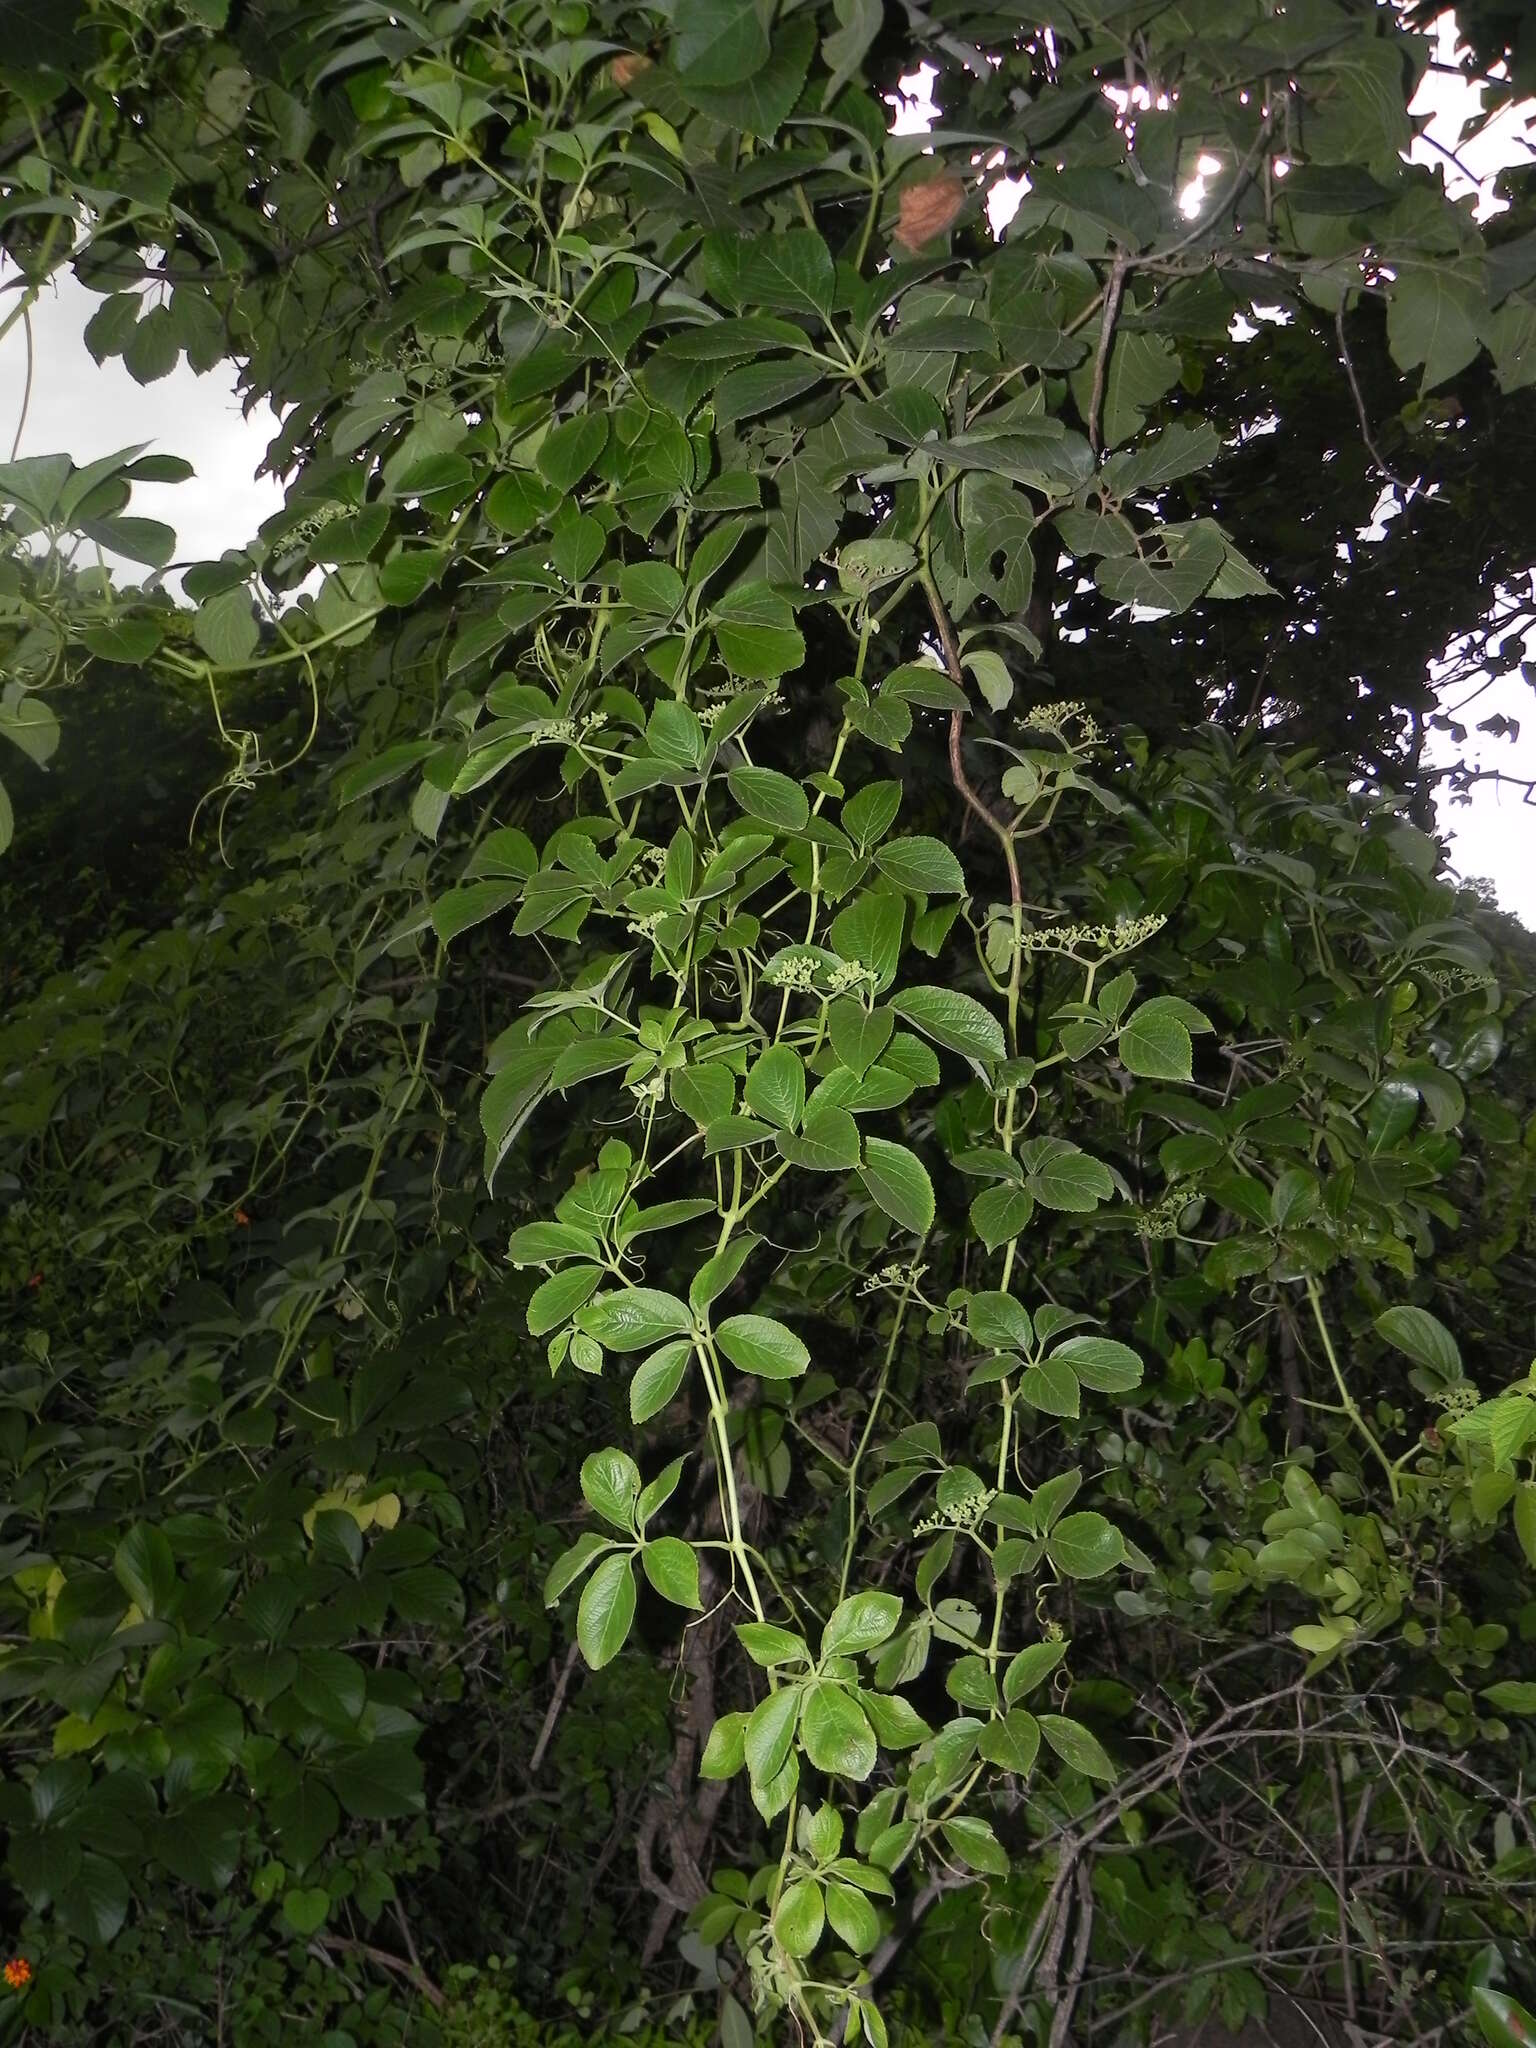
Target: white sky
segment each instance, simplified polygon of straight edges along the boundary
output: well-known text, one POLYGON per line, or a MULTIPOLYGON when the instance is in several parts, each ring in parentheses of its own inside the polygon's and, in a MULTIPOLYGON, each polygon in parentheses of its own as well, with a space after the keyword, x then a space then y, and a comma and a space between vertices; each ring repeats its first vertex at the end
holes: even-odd
MULTIPOLYGON (((67 451, 80 464, 140 440, 158 452, 180 454, 195 464, 196 478, 176 486, 136 486, 131 509, 177 527, 179 560, 206 560, 244 544, 282 502, 281 486, 253 474, 278 423, 265 403, 243 418, 231 364, 198 378, 181 363, 167 378, 141 388, 116 358, 98 366, 85 348, 81 331, 100 301, 66 275, 50 288, 31 315, 35 356, 30 404, 20 453, 67 451)), ((1457 870, 1493 881, 1502 905, 1536 928, 1536 807, 1522 801, 1522 792, 1490 782, 1477 785, 1471 805, 1441 806, 1457 870)), ((1434 117, 1412 154, 1445 170, 1452 193, 1479 189, 1481 214, 1498 209, 1489 186, 1498 169, 1522 158, 1536 137, 1536 112, 1529 105, 1506 113, 1463 151, 1458 146, 1463 121, 1475 108, 1480 89, 1431 73, 1414 107, 1434 117), (1447 161, 1445 150, 1456 152, 1461 168, 1447 161)), ((1536 778, 1536 703, 1517 666, 1522 656, 1536 657, 1535 631, 1524 644, 1505 642, 1501 672, 1447 691, 1445 709, 1454 710, 1478 690, 1463 716, 1469 727, 1498 713, 1521 727, 1517 740, 1497 739, 1472 731, 1462 753, 1480 766, 1536 778)), ((19 325, 0 345, 0 458, 7 456, 21 409, 26 367, 25 337, 19 325)), ((935 74, 926 69, 902 85, 908 100, 897 108, 896 129, 909 133, 928 126, 937 111, 929 97, 935 74)), ((1442 53, 1448 60, 1455 49, 1452 17, 1442 22, 1442 53)), ((1452 759, 1458 750, 1448 738, 1437 742, 1436 760, 1452 759)), ((143 574, 124 565, 125 578, 143 574)))
MULTIPOLYGON (((242 416, 233 362, 199 378, 182 361, 170 375, 145 387, 135 383, 119 357, 97 364, 84 344, 83 330, 103 300, 63 273, 33 309, 34 372, 20 455, 67 451, 78 465, 143 441, 153 452, 180 455, 195 465, 196 477, 175 485, 135 485, 130 512, 163 520, 177 529, 180 560, 211 560, 250 541, 259 524, 281 507, 285 493, 276 479, 257 480, 253 474, 278 426, 275 415, 263 401, 248 420, 242 416)), ((25 390, 26 340, 20 324, 0 344, 0 460, 9 457, 25 390)), ((118 573, 138 582, 147 571, 124 563, 118 573)), ((0 310, 13 302, 0 296, 0 310)))

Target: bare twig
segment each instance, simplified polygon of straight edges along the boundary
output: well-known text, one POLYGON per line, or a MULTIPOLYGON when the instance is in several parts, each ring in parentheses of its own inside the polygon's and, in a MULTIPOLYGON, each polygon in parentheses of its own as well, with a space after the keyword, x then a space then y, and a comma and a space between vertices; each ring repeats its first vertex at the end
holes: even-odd
POLYGON ((574 1640, 570 1645, 558 1678, 528 1764, 528 1775, 530 1780, 537 1775, 565 1702, 579 1656, 579 1644, 574 1640))
POLYGON ((1091 1879, 1086 1863, 1079 1863, 1076 1872, 1076 1887, 1078 1902, 1077 1925, 1072 1958, 1066 1985, 1059 1988, 1048 2048, 1065 2048, 1070 2036, 1071 2023, 1084 1974, 1092 1933, 1094 1906, 1091 1879))
POLYGON ((1116 253, 1105 290, 1098 347, 1096 355, 1087 424, 1090 447, 1098 455, 1101 445, 1100 429, 1109 358, 1127 276, 1133 260, 1125 250, 1116 253))
POLYGON ((1367 409, 1346 338, 1343 298, 1335 315, 1335 327, 1339 350, 1354 404, 1364 446, 1373 463, 1395 490, 1406 499, 1416 488, 1402 479, 1385 459, 1374 439, 1367 409))
POLYGON ((335 1950, 356 1955, 408 1979, 435 2009, 441 2010, 446 2004, 446 1996, 418 1964, 411 1963, 385 1950, 349 1937, 330 1934, 318 1936, 312 1946, 326 1951, 335 1950))
POLYGON ((29 412, 33 389, 34 369, 34 332, 29 308, 24 307, 22 316, 25 340, 26 368, 21 406, 9 459, 14 462, 18 456, 29 412))
MULTIPOLYGON (((988 827, 1001 846, 1009 875, 1011 901, 1016 907, 1023 903, 1022 885, 1013 835, 995 816, 970 784, 965 772, 962 750, 964 712, 957 708, 951 715, 949 739, 949 762, 954 786, 972 812, 988 827)), ((964 687, 964 672, 952 624, 937 587, 925 572, 923 585, 943 654, 946 671, 957 687, 964 687)))

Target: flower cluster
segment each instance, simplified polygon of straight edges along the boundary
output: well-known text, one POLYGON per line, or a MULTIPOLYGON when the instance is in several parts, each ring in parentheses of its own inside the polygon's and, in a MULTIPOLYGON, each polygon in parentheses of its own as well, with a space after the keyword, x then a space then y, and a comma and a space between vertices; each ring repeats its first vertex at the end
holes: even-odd
POLYGON ((817 962, 803 954, 772 962, 764 971, 763 980, 770 985, 803 992, 813 992, 816 984, 817 962))
POLYGON ((1089 748, 1100 743, 1103 736, 1101 728, 1082 700, 1059 700, 1029 710, 1023 721, 1030 728, 1046 732, 1061 740, 1064 745, 1074 745, 1067 738, 1065 728, 1068 723, 1077 721, 1081 734, 1075 745, 1089 748))
POLYGON ((1192 1197, 1192 1191, 1187 1188, 1176 1188, 1164 1194, 1157 1203, 1145 1210, 1136 1218, 1134 1227, 1138 1236, 1146 1240, 1160 1240, 1172 1238, 1178 1234, 1180 1216, 1192 1197))
POLYGON ((914 1525, 913 1536, 918 1537, 942 1528, 951 1528, 967 1532, 973 1531, 995 1497, 995 1489, 984 1487, 936 1511, 914 1525))
POLYGON ((1114 926, 1105 924, 1050 927, 1022 933, 1019 942, 1024 952, 1075 955, 1079 948, 1090 947, 1109 957, 1133 950, 1159 931, 1167 921, 1165 915, 1154 913, 1137 918, 1118 921, 1114 926))
POLYGON ((861 1281, 858 1292, 862 1296, 889 1289, 904 1288, 915 1291, 928 1269, 926 1263, 905 1264, 891 1261, 861 1281))

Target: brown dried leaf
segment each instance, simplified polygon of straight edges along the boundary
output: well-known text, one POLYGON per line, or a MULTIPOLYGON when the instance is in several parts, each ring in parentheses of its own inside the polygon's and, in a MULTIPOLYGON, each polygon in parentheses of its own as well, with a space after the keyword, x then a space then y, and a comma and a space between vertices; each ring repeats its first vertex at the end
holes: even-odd
POLYGON ((900 194, 899 222, 892 239, 910 251, 916 252, 946 230, 957 217, 965 204, 968 188, 958 176, 947 172, 922 183, 907 186, 900 194))
POLYGON ((624 52, 615 57, 611 62, 609 69, 612 82, 621 89, 630 85, 634 79, 652 67, 653 60, 648 56, 638 52, 624 52))

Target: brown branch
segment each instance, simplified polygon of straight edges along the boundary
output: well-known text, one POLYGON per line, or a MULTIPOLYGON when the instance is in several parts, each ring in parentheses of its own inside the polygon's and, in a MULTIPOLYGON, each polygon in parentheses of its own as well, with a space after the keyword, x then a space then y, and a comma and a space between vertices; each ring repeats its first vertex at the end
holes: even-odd
POLYGON ((1335 328, 1340 353, 1355 408, 1363 442, 1369 457, 1391 486, 1406 499, 1415 487, 1400 478, 1381 453, 1374 439, 1363 394, 1348 346, 1345 332, 1344 303, 1342 297, 1335 318, 1335 328))
POLYGON ((1100 451, 1100 426, 1109 357, 1124 290, 1125 280, 1133 259, 1125 250, 1116 252, 1108 282, 1105 289, 1098 347, 1096 355, 1087 424, 1089 444, 1096 456, 1100 451))
MULTIPOLYGON (((953 784, 971 811, 990 829, 1002 848, 1009 875, 1011 901, 1015 907, 1023 905, 1023 893, 1013 835, 990 810, 971 785, 965 773, 962 752, 964 711, 958 708, 952 712, 949 737, 949 762, 953 784)), ((964 688, 964 671, 952 624, 935 583, 925 571, 922 581, 949 677, 960 688, 964 688)))
POLYGON ((558 1678, 528 1764, 528 1776, 531 1781, 538 1773, 564 1704, 579 1657, 579 1643, 573 1639, 558 1678))
POLYGON ((314 1945, 324 1950, 337 1950, 358 1955, 409 1980, 436 2009, 441 2010, 447 2003, 445 1995, 420 1966, 407 1961, 387 1951, 352 1938, 335 1935, 316 1936, 314 1945))
POLYGON ((1354 1966, 1349 1936, 1347 1863, 1348 1849, 1342 1791, 1336 1755, 1331 1750, 1327 1754, 1327 1769, 1335 1826, 1336 1848, 1336 1873, 1334 1878, 1341 1971, 1348 2019, 1353 2023, 1358 2019, 1354 1966))
POLYGON ((1072 1958, 1066 1984, 1059 1992, 1049 2040, 1049 2048, 1067 2048, 1072 2019, 1084 1975, 1091 1938, 1094 1914, 1094 1903, 1091 1880, 1087 1865, 1080 1862, 1076 1870, 1076 1887, 1078 1899, 1078 1918, 1072 1958))

